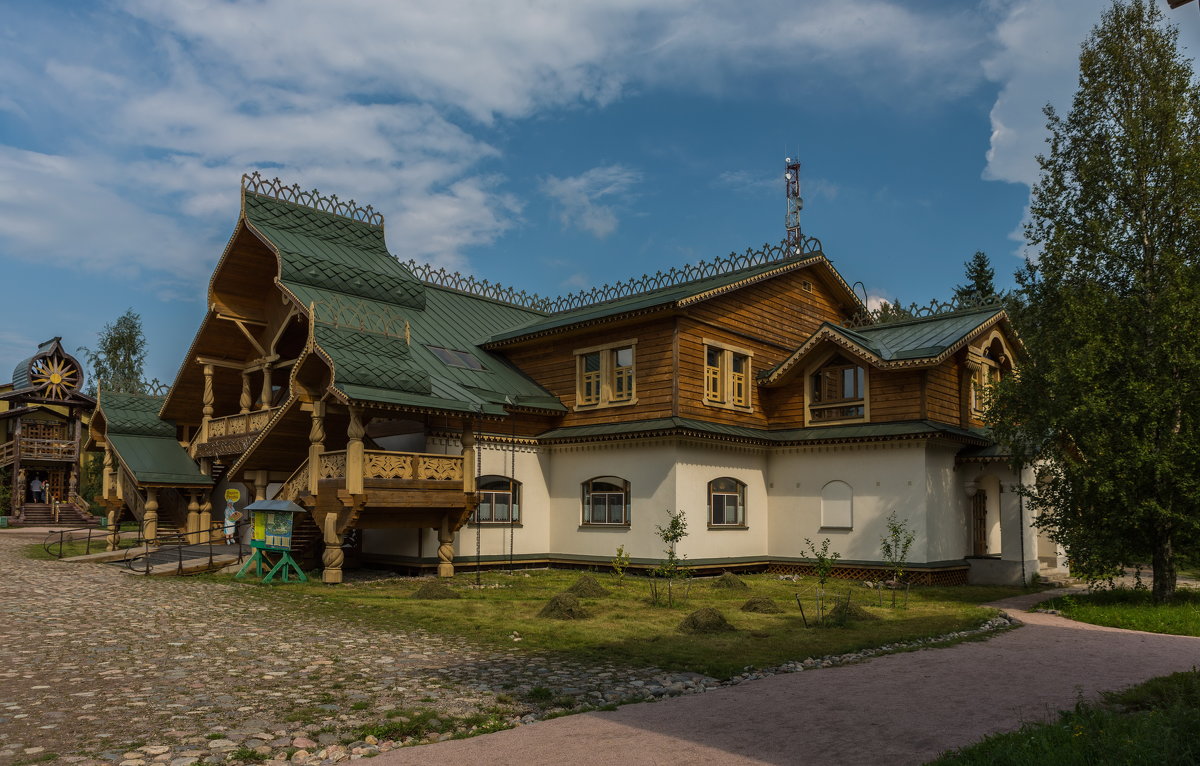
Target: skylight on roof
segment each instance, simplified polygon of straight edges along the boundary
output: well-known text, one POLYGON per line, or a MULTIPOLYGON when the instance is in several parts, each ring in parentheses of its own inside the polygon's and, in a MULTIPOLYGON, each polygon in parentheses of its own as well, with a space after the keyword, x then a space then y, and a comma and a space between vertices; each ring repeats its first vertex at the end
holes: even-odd
POLYGON ((425 346, 447 366, 476 370, 485 370, 483 364, 474 356, 467 351, 456 350, 433 346, 425 346))

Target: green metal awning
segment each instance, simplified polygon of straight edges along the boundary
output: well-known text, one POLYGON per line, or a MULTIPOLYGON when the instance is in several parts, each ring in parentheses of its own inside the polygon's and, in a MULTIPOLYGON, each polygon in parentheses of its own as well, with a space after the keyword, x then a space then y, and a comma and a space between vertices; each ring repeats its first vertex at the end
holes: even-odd
POLYGON ((121 460, 139 484, 166 484, 174 486, 188 486, 207 487, 213 484, 212 478, 203 474, 189 455, 173 437, 110 433, 105 436, 121 460))

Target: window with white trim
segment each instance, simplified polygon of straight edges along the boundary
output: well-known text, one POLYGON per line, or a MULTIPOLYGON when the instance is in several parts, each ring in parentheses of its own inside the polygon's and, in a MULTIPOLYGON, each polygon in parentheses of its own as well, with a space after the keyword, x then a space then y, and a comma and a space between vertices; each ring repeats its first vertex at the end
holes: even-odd
POLYGON ((630 525, 630 482, 618 477, 606 476, 591 479, 582 483, 582 524, 587 525, 630 525))
POLYGON ((708 487, 709 522, 711 526, 745 526, 745 504, 746 484, 730 477, 722 477, 709 482, 708 487))
POLYGON ((636 403, 635 360, 636 341, 627 340, 601 346, 575 350, 577 370, 577 387, 576 408, 624 405, 636 403))
POLYGON ((491 523, 520 523, 520 483, 506 476, 490 475, 477 478, 476 488, 479 501, 476 511, 472 519, 474 523, 486 524, 491 523))
POLYGON ((704 400, 706 404, 732 408, 747 409, 751 408, 751 354, 747 351, 705 339, 705 383, 704 400))

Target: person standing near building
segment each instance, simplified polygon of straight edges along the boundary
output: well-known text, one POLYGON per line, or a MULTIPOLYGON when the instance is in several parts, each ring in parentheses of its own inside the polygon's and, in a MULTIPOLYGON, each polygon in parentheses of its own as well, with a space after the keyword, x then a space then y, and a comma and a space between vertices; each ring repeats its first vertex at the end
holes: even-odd
POLYGON ((30 490, 33 502, 38 503, 44 503, 44 483, 38 475, 35 475, 30 483, 30 490))

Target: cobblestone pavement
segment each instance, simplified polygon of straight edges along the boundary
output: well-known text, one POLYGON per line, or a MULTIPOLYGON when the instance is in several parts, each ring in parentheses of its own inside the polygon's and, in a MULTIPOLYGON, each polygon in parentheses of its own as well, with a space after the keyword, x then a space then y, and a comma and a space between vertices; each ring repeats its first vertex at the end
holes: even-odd
POLYGON ((696 690, 712 679, 613 666, 588 667, 472 645, 464 640, 413 631, 402 633, 341 625, 303 613, 303 604, 270 611, 242 587, 202 581, 130 576, 113 566, 26 559, 21 549, 43 537, 29 530, 0 531, 0 763, 151 764, 235 763, 266 760, 318 764, 357 759, 415 741, 436 741, 490 722, 507 725, 529 722, 546 711, 521 706, 524 693, 538 686, 555 692, 554 705, 565 707, 696 690), (404 723, 412 718, 413 736, 381 741, 361 729, 387 721, 404 723), (401 709, 426 711, 419 717, 394 717, 401 709))

